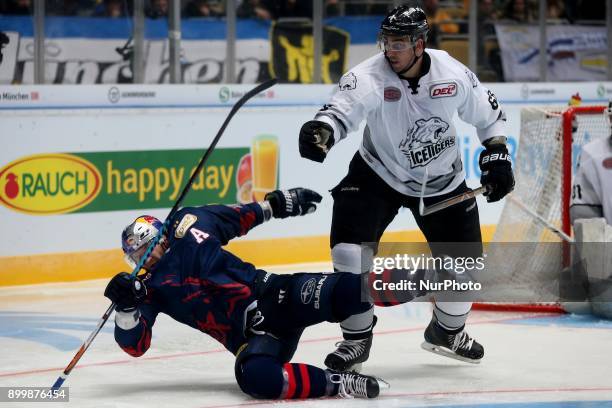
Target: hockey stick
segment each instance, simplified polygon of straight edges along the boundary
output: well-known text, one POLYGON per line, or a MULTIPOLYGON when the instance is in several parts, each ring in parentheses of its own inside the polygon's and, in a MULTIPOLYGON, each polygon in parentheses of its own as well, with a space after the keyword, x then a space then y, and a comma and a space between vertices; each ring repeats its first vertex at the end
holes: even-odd
POLYGON ((472 190, 472 189, 432 205, 426 207, 424 203, 424 197, 428 173, 426 168, 421 190, 419 205, 419 213, 422 217, 436 212, 475 197, 489 191, 489 186, 482 186, 472 190))
POLYGON ((569 243, 575 242, 573 238, 569 236, 538 214, 519 200, 515 198, 510 194, 507 198, 511 201, 524 211, 530 215, 543 225, 554 233, 559 237, 565 241, 569 243))
MULTIPOLYGON (((277 83, 277 79, 271 79, 257 86, 245 94, 235 103, 209 147, 206 150, 197 167, 186 184, 159 231, 157 235, 150 243, 146 251, 130 276, 135 277, 151 255, 153 249, 160 241, 172 218, 177 211, 184 198, 189 191, 193 182, 212 153, 226 128, 232 118, 236 113, 249 99, 277 83)), ((55 390, 59 389, 85 352, 89 347, 116 307, 116 303, 112 303, 98 322, 94 330, 81 346, 73 358, 65 369, 55 382, 51 388, 55 390)))
POLYGON ((487 186, 482 186, 475 189, 470 189, 467 191, 445 200, 427 207, 424 206, 423 198, 421 195, 419 206, 419 212, 421 216, 428 215, 449 207, 467 200, 475 197, 486 192, 487 190, 487 186))

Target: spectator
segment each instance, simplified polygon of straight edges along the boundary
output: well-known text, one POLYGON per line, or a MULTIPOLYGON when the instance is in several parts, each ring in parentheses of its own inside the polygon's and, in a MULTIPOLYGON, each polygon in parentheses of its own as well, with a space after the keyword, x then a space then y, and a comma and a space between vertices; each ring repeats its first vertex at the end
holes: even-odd
POLYGON ((151 0, 151 4, 146 13, 147 16, 154 19, 160 17, 169 15, 168 14, 169 3, 168 0, 151 0))
POLYGON ((262 3, 269 12, 274 20, 285 17, 295 17, 312 18, 313 13, 312 2, 311 0, 263 0, 262 3))
POLYGON ((325 3, 325 17, 339 16, 340 12, 340 0, 326 0, 325 3))
POLYGON ((459 25, 451 22, 452 18, 448 12, 439 7, 439 0, 423 0, 423 7, 428 19, 428 23, 430 27, 437 27, 440 34, 455 34, 460 32, 459 25))
POLYGON ((203 0, 190 0, 186 6, 183 13, 185 17, 218 17, 224 15, 224 11, 222 6, 219 2, 215 1, 203 0))
POLYGON ((16 15, 32 15, 33 13, 32 0, 8 0, 8 3, 6 7, 6 13, 16 15))
MULTIPOLYGON (((85 11, 86 6, 93 6, 90 4, 81 4, 81 1, 77 0, 46 0, 45 9, 45 14, 48 15, 69 16, 73 16, 77 15, 81 11, 85 11)), ((83 3, 88 3, 90 2, 83 1, 83 3)))
POLYGON ((547 0, 547 19, 556 20, 563 20, 570 21, 569 17, 566 12, 565 4, 563 0, 547 0))
POLYGON ((127 5, 125 4, 124 0, 105 0, 94 9, 93 16, 98 17, 119 18, 124 17, 128 14, 126 9, 127 5))
POLYGON ((374 2, 369 2, 371 3, 353 4, 350 3, 345 6, 345 15, 385 15, 388 10, 388 5, 386 5, 374 2))
POLYGON ((537 19, 536 11, 532 5, 528 0, 509 0, 506 6, 503 14, 501 18, 503 20, 507 20, 518 23, 530 23, 536 21, 537 19))
POLYGON ((494 24, 499 19, 500 15, 496 8, 493 0, 480 0, 478 4, 478 13, 479 29, 479 34, 484 35, 490 35, 495 34, 494 24))
MULTIPOLYGON (((310 1, 300 0, 278 1, 280 0, 244 0, 237 9, 237 16, 240 18, 255 18, 265 20, 271 20, 286 17, 295 17, 312 18, 313 9, 310 1)), ((324 16, 336 16, 340 14, 339 4, 341 0, 325 0, 325 12, 324 16)))
POLYGON ((262 0, 243 0, 237 9, 237 18, 255 18, 265 20, 272 20, 272 14, 268 8, 264 5, 262 0))
POLYGON ((491 71, 495 76, 493 80, 498 81, 503 79, 503 73, 500 52, 496 37, 495 24, 499 17, 499 13, 495 5, 494 0, 480 0, 478 3, 478 59, 479 65, 491 71))

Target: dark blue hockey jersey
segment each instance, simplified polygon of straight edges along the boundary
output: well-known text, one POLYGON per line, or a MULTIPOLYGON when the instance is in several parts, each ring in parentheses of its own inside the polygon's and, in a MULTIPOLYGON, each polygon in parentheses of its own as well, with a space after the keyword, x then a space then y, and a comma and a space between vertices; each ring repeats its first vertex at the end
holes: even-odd
POLYGON ((182 208, 174 217, 166 234, 170 246, 165 254, 144 279, 148 292, 144 303, 139 306, 141 317, 137 326, 127 331, 115 325, 115 338, 121 348, 134 357, 142 355, 150 345, 152 329, 158 313, 164 313, 176 320, 210 335, 235 354, 240 346, 246 342, 243 332, 246 307, 255 300, 254 285, 257 276, 265 273, 235 256, 221 247, 231 239, 245 234, 252 228, 264 221, 263 211, 257 202, 241 206, 216 205, 182 208))

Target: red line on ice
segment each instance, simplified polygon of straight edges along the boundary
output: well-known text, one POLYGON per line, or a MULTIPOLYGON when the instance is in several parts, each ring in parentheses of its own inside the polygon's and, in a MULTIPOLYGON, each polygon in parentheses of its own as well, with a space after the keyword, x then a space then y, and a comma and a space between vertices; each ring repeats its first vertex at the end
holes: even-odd
MULTIPOLYGON (((138 361, 149 360, 156 360, 195 356, 225 352, 226 349, 221 348, 213 350, 197 352, 181 353, 147 357, 147 356, 138 358, 138 361)), ((8 372, 0 373, 0 378, 30 375, 48 372, 59 371, 63 371, 65 367, 53 367, 51 368, 44 368, 21 371, 8 372)), ((104 362, 84 364, 79 365, 75 368, 82 368, 133 363, 135 359, 124 359, 104 362)), ((384 335, 417 331, 422 331, 426 327, 413 327, 411 328, 393 329, 389 330, 375 331, 376 336, 384 335)), ((503 318, 470 322, 470 325, 499 323, 504 321, 521 319, 527 317, 523 315, 521 316, 514 315, 510 317, 503 318)), ((312 339, 302 340, 299 343, 315 343, 333 340, 339 340, 340 336, 331 336, 312 339)), ((536 317, 550 317, 552 314, 538 314, 534 316, 526 316, 531 318, 536 317)))

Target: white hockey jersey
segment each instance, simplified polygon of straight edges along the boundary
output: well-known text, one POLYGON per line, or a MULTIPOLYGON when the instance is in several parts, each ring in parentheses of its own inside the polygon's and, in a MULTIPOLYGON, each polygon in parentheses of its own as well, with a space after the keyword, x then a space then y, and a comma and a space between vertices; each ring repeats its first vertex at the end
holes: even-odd
POLYGON ((391 69, 382 52, 357 65, 340 79, 339 88, 325 106, 315 115, 315 119, 328 123, 333 129, 336 143, 358 129, 361 122, 366 118, 366 126, 359 151, 362 157, 379 176, 398 192, 412 196, 420 195, 425 168, 429 169, 426 195, 433 196, 449 192, 456 188, 465 178, 459 147, 459 140, 452 120, 456 111, 460 118, 476 127, 479 139, 483 141, 495 136, 506 136, 505 117, 496 98, 489 90, 482 86, 476 76, 465 66, 441 50, 427 49, 423 64, 425 68, 429 64, 429 71, 418 80, 418 86, 413 90, 407 80, 401 78, 391 69))
POLYGON ((580 156, 578 169, 573 182, 572 201, 571 206, 572 212, 580 213, 580 211, 575 211, 577 206, 582 206, 593 207, 593 213, 601 213, 606 220, 607 224, 612 225, 612 142, 610 137, 603 137, 592 141, 583 146, 580 156))

